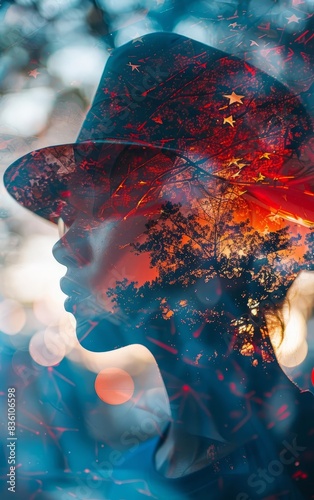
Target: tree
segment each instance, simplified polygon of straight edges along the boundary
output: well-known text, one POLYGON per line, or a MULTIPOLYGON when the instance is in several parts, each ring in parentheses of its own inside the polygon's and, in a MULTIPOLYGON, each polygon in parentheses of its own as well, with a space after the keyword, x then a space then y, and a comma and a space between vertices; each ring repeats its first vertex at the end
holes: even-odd
POLYGON ((135 281, 120 280, 108 293, 118 309, 122 310, 139 328, 153 322, 165 331, 164 335, 159 332, 159 338, 169 345, 176 346, 178 340, 161 326, 168 320, 180 325, 177 331, 184 329, 186 337, 196 338, 201 334, 204 324, 210 324, 212 334, 221 337, 221 332, 226 332, 230 343, 230 335, 236 336, 238 348, 245 354, 251 354, 256 347, 257 339, 262 340, 261 332, 267 332, 263 311, 281 302, 284 298, 287 290, 299 271, 299 264, 292 255, 302 236, 291 236, 288 225, 276 231, 259 231, 253 228, 248 218, 242 218, 243 207, 236 196, 222 184, 215 196, 194 199, 189 207, 176 203, 168 202, 163 205, 159 217, 147 221, 144 242, 132 244, 134 252, 138 254, 149 253, 151 265, 157 272, 157 278, 138 287, 135 281))

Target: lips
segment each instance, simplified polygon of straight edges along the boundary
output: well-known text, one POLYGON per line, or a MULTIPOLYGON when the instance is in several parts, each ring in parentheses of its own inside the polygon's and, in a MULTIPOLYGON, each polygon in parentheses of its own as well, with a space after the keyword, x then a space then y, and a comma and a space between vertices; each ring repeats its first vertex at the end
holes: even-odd
POLYGON ((66 311, 71 313, 77 318, 94 318, 103 315, 106 312, 106 308, 103 303, 99 303, 97 299, 89 289, 81 286, 78 282, 66 276, 60 280, 60 288, 68 297, 63 304, 66 311))
POLYGON ((125 343, 122 337, 118 341, 117 336, 127 324, 129 330, 129 325, 126 317, 120 311, 113 311, 108 308, 103 300, 97 300, 97 296, 94 295, 89 288, 81 286, 74 280, 65 275, 60 281, 60 288, 68 297, 65 301, 64 306, 65 310, 74 316, 76 323, 76 332, 78 340, 83 347, 91 351, 101 352, 122 347, 125 343), (103 335, 104 331, 111 333, 108 340, 107 335, 103 335))
POLYGON ((67 298, 64 303, 64 308, 66 311, 71 313, 74 314, 76 313, 77 305, 77 303, 70 298, 67 298))
POLYGON ((81 286, 75 281, 66 276, 60 279, 60 287, 63 293, 69 296, 65 301, 64 307, 67 312, 75 313, 77 309, 78 304, 90 296, 90 291, 87 289, 81 286))

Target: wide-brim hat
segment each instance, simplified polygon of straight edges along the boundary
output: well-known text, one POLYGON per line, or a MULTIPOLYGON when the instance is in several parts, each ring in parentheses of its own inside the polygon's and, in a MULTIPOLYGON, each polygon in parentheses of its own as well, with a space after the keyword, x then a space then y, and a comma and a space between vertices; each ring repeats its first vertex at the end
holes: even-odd
POLYGON ((311 155, 312 127, 311 119, 300 99, 276 80, 247 62, 191 39, 172 33, 153 33, 136 39, 113 51, 108 60, 93 102, 81 129, 76 143, 46 147, 26 155, 9 166, 4 175, 4 183, 10 194, 24 207, 52 222, 57 222, 60 216, 72 219, 79 210, 96 217, 104 214, 111 206, 133 209, 149 199, 155 186, 167 182, 174 172, 185 163, 199 173, 227 180, 230 184, 240 188, 237 192, 250 203, 257 204, 282 217, 310 227, 314 225, 314 169, 311 155))

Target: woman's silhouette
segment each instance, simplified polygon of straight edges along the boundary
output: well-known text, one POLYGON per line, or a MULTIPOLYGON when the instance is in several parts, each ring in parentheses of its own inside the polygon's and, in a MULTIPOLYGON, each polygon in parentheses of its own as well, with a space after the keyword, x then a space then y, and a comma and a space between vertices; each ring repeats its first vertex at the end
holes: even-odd
POLYGON ((269 334, 283 327, 280 309, 291 283, 302 269, 312 269, 310 228, 314 223, 313 170, 310 160, 310 119, 298 99, 275 80, 242 61, 178 35, 163 33, 144 36, 142 41, 119 48, 108 63, 93 104, 76 144, 38 150, 10 166, 4 178, 9 191, 21 204, 55 223, 61 217, 64 231, 53 251, 56 259, 68 268, 60 286, 69 297, 65 307, 76 317, 78 338, 83 346, 94 351, 106 351, 133 344, 143 344, 155 355, 168 392, 173 418, 161 436, 132 449, 112 474, 108 499, 167 498, 189 499, 312 498, 314 491, 311 470, 313 466, 313 395, 300 391, 279 368, 269 334), (112 281, 113 269, 122 277, 112 281))

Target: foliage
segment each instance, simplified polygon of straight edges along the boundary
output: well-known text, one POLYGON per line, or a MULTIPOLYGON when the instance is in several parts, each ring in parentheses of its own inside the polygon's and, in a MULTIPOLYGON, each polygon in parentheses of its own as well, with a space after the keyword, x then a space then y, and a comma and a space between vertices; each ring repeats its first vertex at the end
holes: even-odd
POLYGON ((288 288, 299 270, 299 264, 292 255, 301 238, 300 234, 292 237, 287 226, 276 231, 258 231, 251 226, 249 219, 237 220, 237 215, 241 208, 232 195, 226 194, 205 201, 198 200, 199 210, 191 209, 169 202, 163 205, 159 218, 151 220, 146 224, 145 241, 133 244, 134 253, 140 254, 149 253, 151 265, 158 273, 155 279, 140 286, 135 282, 129 282, 125 279, 118 282, 108 293, 117 308, 121 310, 139 325, 144 325, 148 318, 159 321, 172 319, 187 327, 195 337, 201 325, 209 322, 212 330, 218 332, 237 333, 242 340, 242 346, 248 343, 256 333, 260 331, 261 323, 257 321, 263 310, 282 301, 288 288))

